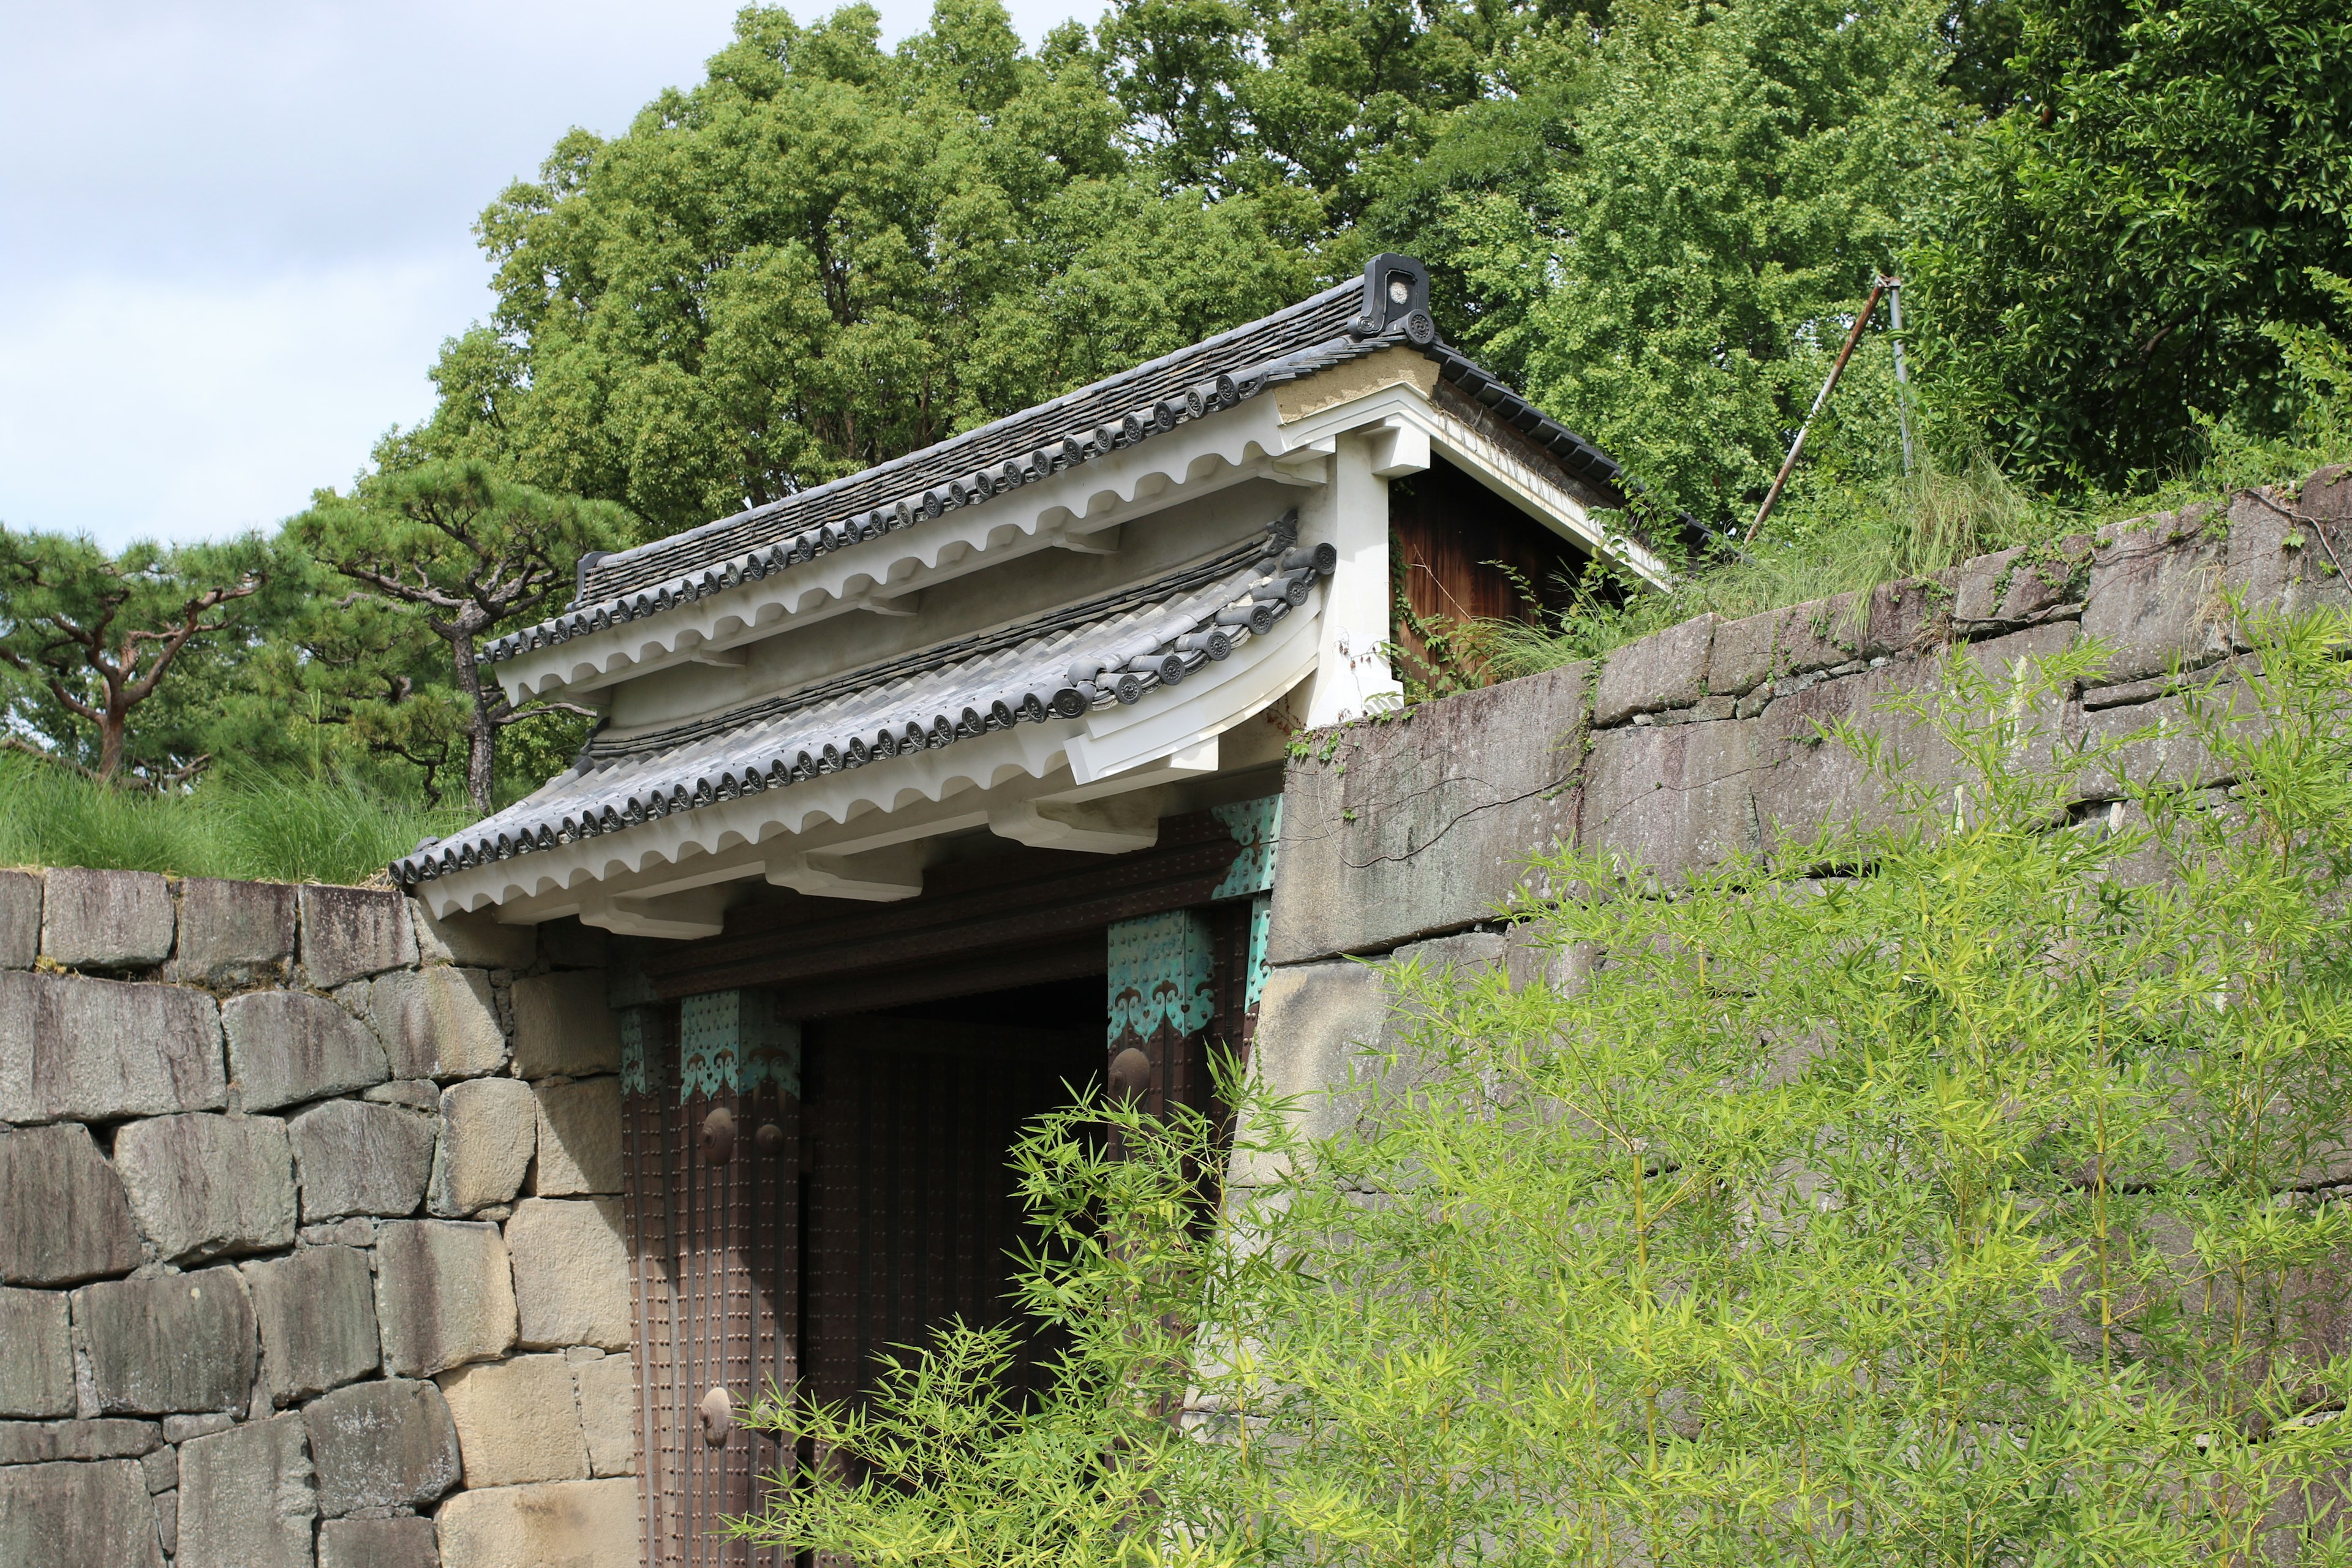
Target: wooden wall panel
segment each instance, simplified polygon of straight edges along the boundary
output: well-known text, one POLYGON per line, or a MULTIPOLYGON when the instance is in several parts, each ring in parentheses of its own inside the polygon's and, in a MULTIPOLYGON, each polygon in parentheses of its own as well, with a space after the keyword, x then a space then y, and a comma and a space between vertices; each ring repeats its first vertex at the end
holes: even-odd
MULTIPOLYGON (((1392 569, 1411 615, 1422 621, 1490 619, 1532 621, 1538 609, 1557 608, 1568 601, 1558 578, 1581 572, 1584 553, 1441 458, 1423 472, 1391 481, 1389 500, 1392 569), (1536 595, 1531 604, 1519 584, 1536 595)), ((1397 616, 1391 637, 1412 659, 1426 662, 1429 652, 1404 617, 1397 616)))

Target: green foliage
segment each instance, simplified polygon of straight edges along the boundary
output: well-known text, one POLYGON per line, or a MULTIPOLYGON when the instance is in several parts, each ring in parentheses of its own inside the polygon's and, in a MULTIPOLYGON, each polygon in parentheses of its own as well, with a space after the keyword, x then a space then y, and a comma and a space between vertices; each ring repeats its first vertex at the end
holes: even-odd
POLYGON ((853 5, 806 28, 776 8, 746 8, 700 86, 665 93, 609 142, 575 131, 554 149, 538 182, 514 184, 484 213, 478 233, 498 270, 495 322, 450 342, 436 370, 439 411, 400 445, 420 454, 483 458, 539 486, 624 502, 666 534, 896 456, 1289 302, 1316 275, 1300 245, 1320 221, 1313 197, 1281 189, 1212 205, 1196 194, 1168 193, 1127 168, 1103 60, 1074 26, 1056 31, 1034 56, 1023 49, 995 0, 940 0, 929 29, 886 56, 872 8, 853 5))
POLYGON ((213 683, 244 657, 257 628, 288 597, 284 583, 291 568, 275 544, 251 535, 222 544, 164 546, 138 542, 113 556, 86 538, 0 528, 0 675, 5 675, 5 726, 19 743, 32 742, 104 782, 127 774, 152 781, 181 779, 202 770, 213 752, 197 689, 213 683))
POLYGON ((636 539, 635 522, 617 505, 549 493, 505 478, 481 460, 426 460, 378 472, 345 496, 325 489, 287 531, 323 566, 360 587, 352 600, 320 609, 298 633, 307 656, 279 668, 280 679, 345 724, 364 747, 402 756, 424 771, 429 799, 436 803, 439 770, 460 767, 467 796, 478 815, 493 808, 498 737, 507 728, 562 712, 584 716, 575 705, 557 703, 515 705, 478 659, 484 642, 540 617, 570 597, 578 561, 590 551, 625 546, 636 539), (445 661, 433 688, 419 692, 415 674, 430 638, 441 645, 445 661))
MULTIPOLYGON (((1621 7, 1576 76, 1574 107, 1553 133, 1567 143, 1498 188, 1466 186, 1433 204, 1414 242, 1459 268, 1479 311, 1458 326, 1481 358, 1629 467, 1651 506, 1740 523, 1771 475, 1875 274, 1902 255, 1913 218, 1938 195, 1951 146, 1942 5, 1895 0, 1856 8, 1816 0, 1740 0, 1740 4, 1621 7)), ((1465 132, 1491 144, 1496 115, 1465 119, 1465 132)), ((1840 393, 1850 406, 1863 389, 1851 384, 1840 393)), ((1894 444, 1876 445, 1882 473, 1894 444)), ((1468 165, 1483 180, 1489 157, 1468 165)))
POLYGON ((2017 47, 1992 90, 2000 108, 1917 256, 1923 368, 1958 417, 1986 432, 2012 470, 2039 482, 2134 489, 2199 461, 2200 411, 2256 437, 2284 435, 2296 416, 2293 383, 2270 332, 2316 327, 2330 307, 2310 268, 2352 272, 2352 82, 2333 64, 2352 51, 2352 15, 2334 0, 2008 0, 2017 47))
MULTIPOLYGON (((2269 321, 2263 323, 2262 332, 2279 347, 2298 395, 2297 437, 2314 446, 2340 447, 2352 444, 2352 342, 2323 326, 2269 321)), ((2310 282, 2333 303, 2335 316, 2352 329, 2352 280, 2315 267, 2306 270, 2310 282)))
MULTIPOLYGON (((859 1421, 905 1445, 900 1474, 946 1478, 914 1495, 823 1471, 781 1505, 765 1534, 903 1564, 970 1562, 1041 1496, 1055 1539, 1091 1543, 1068 1560, 1315 1563, 2343 1563, 2351 1360, 2340 1352, 2352 1219, 2340 1184, 2352 1151, 2352 626, 2336 616, 2238 626, 2258 656, 2183 699, 2170 751, 2196 771, 2130 784, 2118 772, 2143 735, 2082 743, 2058 732, 2059 692, 2096 673, 2095 646, 2011 673, 1960 655, 1890 709, 1883 734, 1838 733, 1857 762, 1853 820, 1670 882, 1604 855, 1566 851, 1539 862, 1557 894, 1514 909, 1549 961, 1542 981, 1403 970, 1395 1049, 1364 1057, 1311 1140, 1289 1130, 1297 1108, 1247 1104, 1220 1264, 1190 1251, 1181 1160, 1147 1161, 1139 1176, 1092 1159, 1067 1118, 1029 1145, 1032 1204, 1049 1219, 1097 1211, 1112 1242, 1042 1258, 1029 1299, 1087 1322, 1108 1378, 1030 1412, 987 1401, 977 1341, 906 1370, 859 1421), (1139 1431, 1135 1415, 1170 1403, 1163 1323, 1195 1324, 1185 1397, 1206 1441, 1139 1431), (1078 1456, 1133 1455, 1138 1478, 1115 1488, 1057 1482, 1078 1456), (1131 1248, 1164 1298, 1109 1268, 1131 1248)), ((1200 1158, 1204 1129, 1168 1133, 1200 1158)))
POLYGON ((1214 1205, 1220 1128, 1187 1106, 1160 1121, 1130 1104, 1090 1104, 1046 1116, 1014 1151, 1014 1166, 1037 1234, 1015 1289, 1026 1322, 984 1329, 954 1323, 878 1369, 877 1397, 856 1407, 814 1406, 770 1388, 745 1421, 792 1444, 807 1436, 826 1458, 815 1484, 772 1492, 765 1514, 736 1522, 738 1535, 786 1552, 838 1551, 872 1568, 1216 1568, 1241 1561, 1247 1543, 1230 1523, 1213 1524, 1223 1504, 1213 1491, 1225 1456, 1196 1442, 1178 1423, 1192 1384, 1193 1329, 1264 1278, 1269 1260, 1206 1235, 1198 1218, 1214 1205), (1059 1344, 1050 1387, 1027 1404, 1007 1394, 1007 1380, 1024 1334, 1059 1344))
POLYGON ((1441 0, 1423 5, 1397 0, 1117 0, 1097 29, 1128 133, 1166 185, 1246 195, 1297 183, 1319 193, 1330 228, 1344 235, 1389 180, 1431 149, 1448 112, 1487 97, 1502 54, 1527 26, 1521 8, 1441 0))
POLYGON ((123 868, 218 878, 339 883, 365 882, 423 839, 453 831, 467 818, 463 812, 421 810, 336 775, 261 773, 233 768, 190 791, 135 792, 97 784, 33 757, 0 755, 0 864, 123 868))

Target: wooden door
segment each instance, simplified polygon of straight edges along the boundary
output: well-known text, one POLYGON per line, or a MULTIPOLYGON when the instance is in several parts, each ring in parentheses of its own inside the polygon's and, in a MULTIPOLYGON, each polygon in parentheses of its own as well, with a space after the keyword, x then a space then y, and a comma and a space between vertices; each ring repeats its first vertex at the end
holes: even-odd
MULTIPOLYGON (((902 1346, 920 1346, 950 1317, 979 1326, 1005 1321, 1017 1309, 1008 1289, 1014 1250, 1024 1238, 1025 1218, 1009 1162, 1012 1147, 1035 1116, 1067 1102, 1095 1075, 1098 1047, 1086 1031, 859 1015, 808 1026, 806 1306, 804 1366, 812 1396, 827 1403, 852 1400, 872 1388, 878 1355, 902 1346)), ((1047 1347, 1032 1339, 1013 1373, 1016 1384, 1031 1386, 1047 1347)))
POLYGON ((749 1400, 772 1385, 789 1391, 800 1378, 800 1115, 797 1030, 776 1018, 766 993, 735 992, 623 1009, 625 1182, 638 1378, 642 1558, 652 1568, 740 1568, 784 1561, 723 1534, 725 1520, 760 1510, 768 1481, 791 1474, 793 1452, 736 1425, 749 1400))

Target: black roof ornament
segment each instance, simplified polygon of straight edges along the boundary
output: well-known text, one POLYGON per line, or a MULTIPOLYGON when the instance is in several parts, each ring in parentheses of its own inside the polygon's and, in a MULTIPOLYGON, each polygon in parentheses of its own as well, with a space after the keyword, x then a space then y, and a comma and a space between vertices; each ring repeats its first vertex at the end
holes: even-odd
POLYGON ((1425 346, 1436 340, 1435 329, 1429 312, 1430 280, 1427 268, 1418 258, 1398 253, 1381 252, 1366 263, 1361 313, 1348 327, 1355 336, 1374 336, 1401 328, 1415 345, 1425 346))

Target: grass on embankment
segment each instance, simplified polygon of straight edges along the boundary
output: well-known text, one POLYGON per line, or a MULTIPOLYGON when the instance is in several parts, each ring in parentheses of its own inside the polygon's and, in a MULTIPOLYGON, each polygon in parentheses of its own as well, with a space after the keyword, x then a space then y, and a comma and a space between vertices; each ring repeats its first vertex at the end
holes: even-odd
POLYGON ((441 836, 472 819, 463 808, 433 810, 390 802, 357 785, 327 778, 209 779, 183 794, 105 786, 30 756, 0 755, 0 865, 122 868, 222 879, 340 883, 365 882, 426 837, 441 836))
POLYGON ((2242 443, 2215 456, 2201 470, 2152 491, 2064 503, 2012 486, 1989 461, 1979 459, 1958 472, 1927 471, 1877 486, 1827 487, 1771 518, 1761 539, 1738 557, 1721 554, 1693 567, 1669 592, 1632 591, 1618 605, 1591 595, 1532 625, 1492 620, 1443 628, 1457 667, 1507 679, 1592 657, 1710 611, 1727 620, 1853 593, 1864 595, 1882 583, 1937 574, 1978 555, 2018 546, 2051 544, 2105 523, 2223 498, 2239 488, 2299 481, 2318 468, 2352 458, 2352 445, 2331 440, 2321 446, 2242 443))

